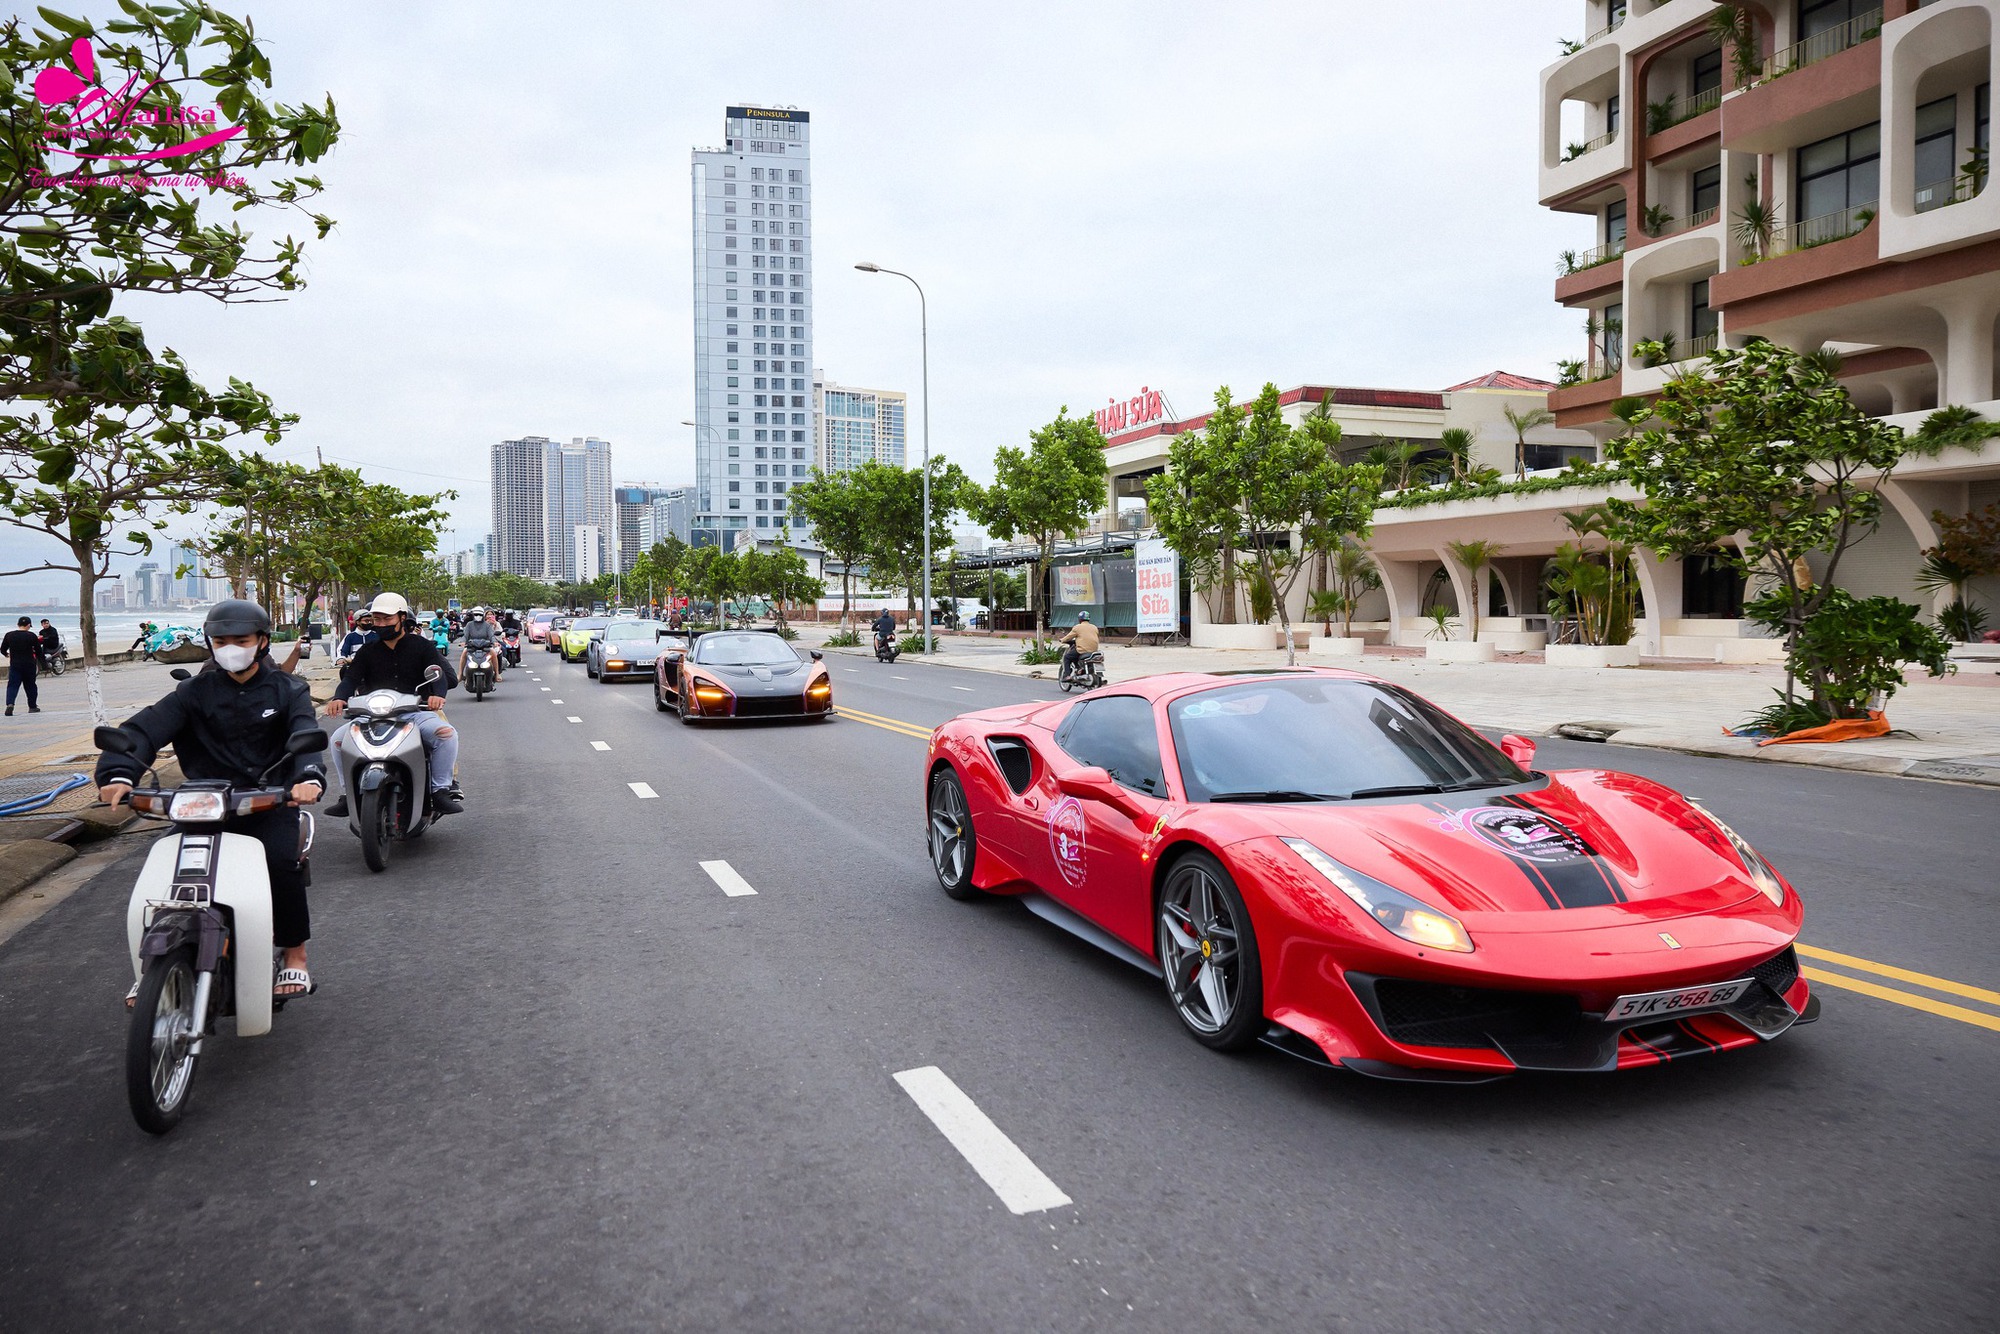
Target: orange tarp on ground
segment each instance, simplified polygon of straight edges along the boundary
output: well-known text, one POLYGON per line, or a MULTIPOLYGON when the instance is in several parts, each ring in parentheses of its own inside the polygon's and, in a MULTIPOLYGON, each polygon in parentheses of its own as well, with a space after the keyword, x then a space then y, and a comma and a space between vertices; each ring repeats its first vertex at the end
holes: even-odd
POLYGON ((1884 736, 1891 730, 1883 711, 1871 711, 1865 719, 1841 719, 1816 727, 1804 729, 1781 736, 1758 741, 1759 747, 1777 744, 1817 742, 1838 742, 1884 736))

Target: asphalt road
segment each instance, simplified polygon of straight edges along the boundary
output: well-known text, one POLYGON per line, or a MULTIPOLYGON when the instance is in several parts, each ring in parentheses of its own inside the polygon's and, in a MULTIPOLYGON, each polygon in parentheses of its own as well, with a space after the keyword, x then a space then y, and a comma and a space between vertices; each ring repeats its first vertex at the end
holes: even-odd
MULTIPOLYGON (((600 686, 537 651, 493 698, 453 703, 470 806, 371 876, 346 829, 324 824, 313 870, 315 997, 287 1009, 270 1037, 211 1042, 185 1123, 160 1141, 136 1130, 122 1100, 123 908, 135 863, 104 874, 0 949, 0 1329, 1522 1329, 1543 1330, 1988 1329, 2000 1299, 2000 1031, 1829 985, 1822 1022, 1755 1050, 1612 1077, 1529 1077, 1473 1089, 1388 1085, 1318 1069, 1270 1051, 1220 1058, 1183 1036, 1155 982, 1001 900, 958 905, 940 894, 923 855, 918 738, 850 714, 825 725, 688 729, 654 710, 645 685, 600 686), (935 1065, 1073 1204, 1014 1215, 893 1076, 935 1065), (699 863, 725 860, 756 895, 729 896, 699 863)), ((1539 765, 1628 767, 1692 790, 1754 840, 1808 895, 1808 943, 1979 987, 2000 988, 2000 795, 1980 789, 1551 741, 1539 765)), ((833 659, 838 702, 922 729, 964 709, 1055 692, 1044 684, 914 664, 833 659)))

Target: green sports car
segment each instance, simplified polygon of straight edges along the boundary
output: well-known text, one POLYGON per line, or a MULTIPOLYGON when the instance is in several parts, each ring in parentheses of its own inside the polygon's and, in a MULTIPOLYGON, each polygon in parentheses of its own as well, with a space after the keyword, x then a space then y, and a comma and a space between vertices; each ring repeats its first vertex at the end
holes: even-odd
POLYGON ((608 617, 590 617, 575 619, 559 633, 559 650, 564 662, 581 662, 586 657, 590 640, 603 630, 608 623, 608 617))

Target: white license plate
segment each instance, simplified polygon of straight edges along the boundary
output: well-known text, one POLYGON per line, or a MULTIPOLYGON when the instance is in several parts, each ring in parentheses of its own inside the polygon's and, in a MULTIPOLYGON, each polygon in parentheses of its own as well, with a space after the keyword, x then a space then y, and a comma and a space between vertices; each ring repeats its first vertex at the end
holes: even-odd
POLYGON ((1663 1018, 1691 1012, 1724 1007, 1738 999, 1752 983, 1753 979, 1746 978, 1718 984, 1619 997, 1606 1014, 1607 1021, 1618 1021, 1659 1017, 1663 1018))

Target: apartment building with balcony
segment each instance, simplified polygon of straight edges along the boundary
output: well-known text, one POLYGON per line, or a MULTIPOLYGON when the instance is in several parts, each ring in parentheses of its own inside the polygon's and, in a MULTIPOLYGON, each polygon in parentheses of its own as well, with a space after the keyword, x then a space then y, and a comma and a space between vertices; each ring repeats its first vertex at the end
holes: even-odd
MULTIPOLYGON (((1804 352, 1828 346, 1841 355, 1840 378, 1864 410, 1912 430, 1936 407, 1961 404, 2000 419, 1993 347, 2000 310, 2000 189, 1988 188, 1987 160, 2000 0, 1766 0, 1734 6, 1741 22, 1733 41, 1711 0, 1585 0, 1580 40, 1540 76, 1539 200, 1543 206, 1587 220, 1586 242, 1559 258, 1554 297, 1578 315, 1578 351, 1548 403, 1560 423, 1605 439, 1618 426, 1609 409, 1622 396, 1656 394, 1676 370, 1706 351, 1760 336, 1804 352)), ((2000 500, 2000 443, 1907 462, 1884 491, 1891 511, 1877 534, 1847 559, 1840 581, 1856 592, 1930 602, 1914 588, 1920 549, 1937 541, 1932 512, 1963 513, 2000 500)), ((1992 606, 2000 588, 1974 589, 1992 606)))

